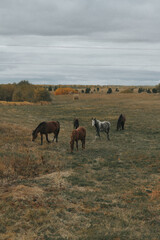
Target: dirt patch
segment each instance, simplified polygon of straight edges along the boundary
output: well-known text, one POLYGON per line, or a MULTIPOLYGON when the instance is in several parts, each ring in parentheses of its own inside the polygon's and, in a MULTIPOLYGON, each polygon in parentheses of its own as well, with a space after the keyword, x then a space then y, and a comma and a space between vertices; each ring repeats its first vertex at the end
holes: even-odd
POLYGON ((40 188, 36 186, 32 187, 27 186, 23 185, 17 185, 19 186, 9 188, 6 190, 5 191, 3 195, 3 198, 5 198, 11 197, 15 200, 25 200, 32 199, 36 198, 36 199, 40 198, 43 194, 43 190, 40 188))
POLYGON ((62 171, 54 172, 49 174, 43 175, 39 177, 35 178, 38 179, 49 179, 51 180, 53 185, 55 185, 55 187, 63 187, 61 186, 66 187, 64 186, 68 185, 68 183, 65 179, 65 178, 70 176, 72 173, 71 169, 70 171, 62 171))

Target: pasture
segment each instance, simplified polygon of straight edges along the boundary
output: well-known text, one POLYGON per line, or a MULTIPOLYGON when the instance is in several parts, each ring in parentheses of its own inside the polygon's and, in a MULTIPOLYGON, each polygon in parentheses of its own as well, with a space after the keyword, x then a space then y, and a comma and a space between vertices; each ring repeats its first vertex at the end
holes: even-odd
MULTIPOLYGON (((156 240, 160 239, 160 110, 160 94, 119 94, 81 94, 78 100, 74 100, 72 95, 66 96, 53 96, 52 104, 46 105, 0 105, 0 116, 1 122, 0 131, 0 240, 64 240, 68 239, 87 240, 112 240, 141 239, 156 240), (49 143, 44 139, 43 146, 40 145, 40 135, 33 143, 30 138, 33 131, 41 121, 59 121, 61 126, 59 136, 59 142, 49 143), (73 129, 73 120, 78 117, 80 125, 85 127, 87 132, 86 141, 86 149, 82 151, 79 141, 79 151, 74 150, 71 155, 70 150, 70 136, 73 129), (111 141, 106 140, 106 135, 101 132, 101 138, 95 138, 96 130, 91 125, 92 116, 102 120, 110 121, 111 125, 110 136, 111 141), (121 113, 126 115, 125 131, 115 131, 118 118, 121 113)), ((53 135, 49 135, 49 140, 53 139, 53 135)))

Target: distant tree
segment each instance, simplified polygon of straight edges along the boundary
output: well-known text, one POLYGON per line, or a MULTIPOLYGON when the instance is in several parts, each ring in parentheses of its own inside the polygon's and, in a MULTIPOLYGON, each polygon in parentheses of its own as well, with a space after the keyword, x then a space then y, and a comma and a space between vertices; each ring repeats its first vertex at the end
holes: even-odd
POLYGON ((55 92, 58 88, 56 85, 54 88, 54 90, 55 92))
POLYGON ((99 87, 97 87, 97 92, 99 92, 99 87))
POLYGON ((29 82, 23 81, 18 84, 16 86, 13 93, 12 101, 26 101, 33 102, 34 100, 34 89, 35 87, 33 85, 28 83, 29 82))
POLYGON ((82 88, 81 92, 84 93, 84 90, 82 88))
POLYGON ((133 88, 130 88, 126 89, 120 92, 123 93, 133 93, 134 89, 133 88))
POLYGON ((91 89, 90 88, 86 88, 85 91, 85 93, 88 93, 86 94, 90 93, 91 89))
POLYGON ((112 88, 109 88, 107 92, 107 94, 111 94, 112 92, 112 88))
POLYGON ((52 86, 49 86, 48 89, 48 91, 52 91, 52 86))
POLYGON ((51 97, 49 92, 44 88, 37 88, 36 90, 35 88, 34 95, 34 100, 35 102, 42 101, 51 101, 51 97))
POLYGON ((117 92, 119 92, 119 89, 117 88, 114 90, 117 92))
POLYGON ((28 80, 23 80, 21 81, 16 85, 31 85, 28 80))
POLYGON ((7 84, 3 85, 0 85, 0 100, 3 101, 12 101, 13 93, 15 88, 15 84, 7 84))
POLYGON ((160 93, 160 85, 159 83, 156 87, 158 93, 159 91, 160 93))
POLYGON ((159 91, 155 88, 153 88, 152 91, 152 93, 157 93, 159 91))
POLYGON ((138 89, 138 93, 141 93, 145 91, 145 89, 141 87, 138 89))
POLYGON ((149 89, 148 88, 146 92, 148 93, 151 93, 151 90, 149 89))

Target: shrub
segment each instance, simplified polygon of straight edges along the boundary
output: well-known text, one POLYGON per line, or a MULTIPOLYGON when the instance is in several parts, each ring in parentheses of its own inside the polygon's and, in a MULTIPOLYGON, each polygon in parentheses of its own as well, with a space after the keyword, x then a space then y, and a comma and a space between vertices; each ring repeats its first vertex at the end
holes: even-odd
POLYGON ((90 93, 91 89, 90 88, 86 88, 85 91, 85 93, 88 93, 86 94, 90 93))
POLYGON ((48 91, 52 91, 52 86, 49 86, 48 89, 48 91))
POLYGON ((51 97, 48 91, 44 88, 37 88, 36 90, 35 88, 34 95, 34 100, 35 102, 42 101, 51 101, 51 97))
POLYGON ((153 93, 157 93, 159 91, 155 88, 153 88, 152 91, 153 93))
POLYGON ((55 92, 58 88, 56 85, 54 88, 54 90, 55 92))
POLYGON ((159 91, 160 93, 160 85, 159 83, 156 87, 158 93, 159 91))
POLYGON ((144 92, 145 90, 145 89, 141 87, 138 89, 138 93, 144 92))
POLYGON ((146 92, 148 93, 151 93, 151 90, 149 89, 148 88, 146 92))
POLYGON ((34 86, 25 81, 23 81, 18 84, 16 86, 13 93, 12 101, 26 101, 33 102, 34 100, 34 86))
POLYGON ((107 92, 107 94, 111 94, 112 92, 112 88, 109 88, 107 92))
POLYGON ((65 95, 69 94, 78 93, 78 91, 72 88, 60 88, 56 89, 57 90, 53 93, 56 95, 65 95))
POLYGON ((15 84, 8 84, 4 85, 0 85, 0 100, 5 101, 12 101, 13 93, 15 88, 15 84))
POLYGON ((127 88, 129 89, 125 89, 125 90, 121 92, 124 93, 133 93, 133 90, 135 89, 131 88, 127 88))
POLYGON ((117 88, 114 90, 117 92, 119 92, 119 89, 117 88))

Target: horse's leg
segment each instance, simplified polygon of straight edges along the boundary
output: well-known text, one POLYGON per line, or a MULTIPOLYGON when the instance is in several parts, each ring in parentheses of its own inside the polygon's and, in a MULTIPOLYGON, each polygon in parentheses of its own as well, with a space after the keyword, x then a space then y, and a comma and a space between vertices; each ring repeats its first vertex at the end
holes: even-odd
POLYGON ((41 145, 43 145, 43 134, 41 134, 41 145))
POLYGON ((46 135, 46 139, 49 144, 50 142, 48 139, 48 134, 44 134, 46 135))
POLYGON ((58 142, 58 138, 59 130, 60 129, 56 130, 55 134, 54 132, 54 137, 53 142, 56 137, 56 142, 58 142))
POLYGON ((56 136, 56 142, 58 142, 58 134, 57 132, 55 138, 56 136))
POLYGON ((82 142, 82 149, 85 149, 85 139, 83 139, 82 142))
POLYGON ((97 134, 96 135, 100 137, 100 132, 97 130, 96 129, 97 134))
POLYGON ((121 126, 122 124, 122 130, 124 130, 124 122, 122 122, 121 126))
POLYGON ((78 140, 76 140, 76 146, 78 152, 78 140))
POLYGON ((107 139, 110 140, 109 133, 109 129, 107 132, 107 139))

